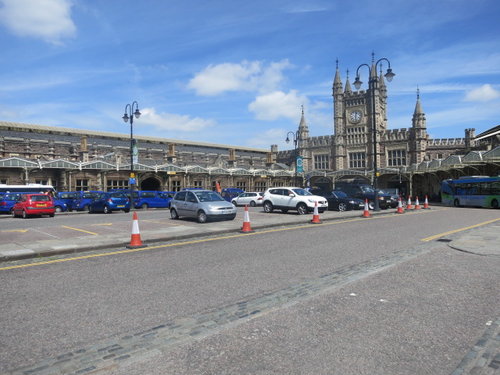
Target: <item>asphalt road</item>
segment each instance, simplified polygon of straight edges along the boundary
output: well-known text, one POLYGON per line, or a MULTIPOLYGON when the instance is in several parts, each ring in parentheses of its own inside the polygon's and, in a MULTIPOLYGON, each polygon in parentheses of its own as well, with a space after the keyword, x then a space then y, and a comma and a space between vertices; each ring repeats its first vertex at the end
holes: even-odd
POLYGON ((363 221, 340 221, 316 225, 277 228, 242 237, 224 236, 135 252, 102 257, 100 252, 90 253, 85 258, 14 269, 5 269, 9 264, 0 264, 0 324, 0 373, 27 366, 35 374, 55 373, 166 374, 451 374, 492 322, 500 316, 500 257, 473 255, 450 249, 445 242, 423 240, 435 235, 500 217, 499 210, 441 208, 416 214, 383 216, 363 221))

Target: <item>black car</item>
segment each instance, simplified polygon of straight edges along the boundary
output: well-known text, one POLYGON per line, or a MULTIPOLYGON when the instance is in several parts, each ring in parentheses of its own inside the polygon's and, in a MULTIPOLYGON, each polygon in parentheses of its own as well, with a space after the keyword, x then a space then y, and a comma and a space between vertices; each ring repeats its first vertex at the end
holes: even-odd
POLYGON ((364 202, 359 199, 350 197, 345 193, 341 191, 325 191, 318 189, 311 189, 310 191, 312 194, 322 196, 326 198, 328 202, 328 210, 336 210, 342 212, 342 211, 364 209, 364 202))
POLYGON ((389 203, 390 207, 394 208, 398 207, 400 197, 398 193, 398 189, 381 189, 379 192, 379 194, 388 195, 390 195, 390 201, 389 203))
MULTIPOLYGON (((341 191, 345 193, 349 196, 355 198, 363 200, 363 201, 368 200, 370 210, 375 208, 374 207, 375 191, 372 186, 360 184, 361 185, 351 184, 344 184, 336 188, 335 191, 341 191)), ((382 210, 391 207, 391 195, 378 192, 377 194, 378 198, 379 206, 382 210)))

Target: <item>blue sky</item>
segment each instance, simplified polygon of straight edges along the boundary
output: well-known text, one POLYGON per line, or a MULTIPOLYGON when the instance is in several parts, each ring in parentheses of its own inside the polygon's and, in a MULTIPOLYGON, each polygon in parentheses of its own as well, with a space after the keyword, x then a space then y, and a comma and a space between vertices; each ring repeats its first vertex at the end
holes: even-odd
MULTIPOLYGON (((272 143, 282 149, 291 148, 283 142, 287 132, 297 130, 303 104, 311 136, 333 134, 332 85, 337 58, 343 81, 349 68, 351 84, 359 64, 371 63, 371 54, 389 59, 396 76, 388 86, 388 125, 390 129, 410 127, 418 85, 429 132, 432 138, 463 137, 465 128, 476 128, 476 134, 500 124, 500 2, 496 0, 356 0, 252 0, 182 0, 0 0, 0 120, 129 134, 130 126, 121 119, 126 104, 137 100, 143 116, 134 122, 134 134, 268 149, 272 143)), ((367 69, 361 68, 361 80, 367 82, 367 69)))

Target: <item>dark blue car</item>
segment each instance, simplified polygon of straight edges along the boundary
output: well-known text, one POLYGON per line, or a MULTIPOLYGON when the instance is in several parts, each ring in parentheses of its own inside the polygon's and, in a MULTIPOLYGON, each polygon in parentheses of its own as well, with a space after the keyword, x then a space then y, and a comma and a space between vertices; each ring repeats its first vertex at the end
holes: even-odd
POLYGON ((149 191, 138 191, 133 193, 134 200, 134 204, 135 208, 147 209, 148 208, 166 208, 170 207, 170 202, 172 198, 175 194, 175 192, 149 191))
POLYGON ((239 196, 241 194, 245 191, 239 188, 225 188, 223 189, 222 190, 221 195, 226 201, 231 202, 233 198, 235 198, 239 196))
POLYGON ((19 198, 22 193, 5 193, 0 199, 0 213, 4 213, 11 214, 12 208, 19 198))
POLYGON ((71 211, 73 210, 73 206, 74 202, 77 197, 78 192, 59 192, 55 195, 54 199, 56 199, 66 204, 68 210, 71 211))
POLYGON ((131 206, 129 197, 123 193, 119 192, 109 192, 105 193, 102 193, 89 204, 88 211, 90 213, 98 212, 109 213, 113 211, 117 211, 121 210, 125 212, 129 212, 131 206))
POLYGON ((79 191, 77 192, 76 193, 76 198, 73 200, 71 208, 72 210, 83 211, 88 211, 89 206, 91 202, 101 194, 104 192, 100 191, 79 191))

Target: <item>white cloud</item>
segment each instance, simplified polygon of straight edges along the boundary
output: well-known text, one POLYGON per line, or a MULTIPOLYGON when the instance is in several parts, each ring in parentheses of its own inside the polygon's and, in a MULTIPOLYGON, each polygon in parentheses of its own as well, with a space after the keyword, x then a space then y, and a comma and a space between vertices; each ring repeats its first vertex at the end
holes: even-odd
POLYGON ((74 36, 76 32, 76 28, 70 16, 72 4, 71 0, 1 0, 2 8, 0 8, 0 22, 9 30, 18 36, 39 38, 47 42, 54 44, 61 44, 61 39, 74 36))
POLYGON ((259 61, 248 62, 244 61, 238 64, 232 63, 226 63, 215 65, 210 65, 188 82, 188 88, 195 90, 198 95, 209 96, 217 95, 229 91, 250 91, 267 92, 276 89, 284 79, 282 71, 292 65, 287 60, 281 60, 283 61, 270 63, 268 66, 259 61))
POLYGON ((271 143, 279 145, 279 149, 281 149, 286 145, 285 141, 286 135, 286 131, 282 129, 273 128, 266 131, 259 132, 258 136, 251 138, 247 139, 247 145, 250 147, 255 147, 267 149, 270 148, 271 143))
MULTIPOLYGON (((140 122, 154 126, 157 130, 173 131, 196 132, 215 125, 214 120, 208 120, 196 117, 193 118, 187 115, 183 115, 164 113, 157 113, 154 108, 145 108, 141 110, 140 122)), ((164 135, 157 134, 162 137, 164 135)))
POLYGON ((307 105, 308 101, 306 97, 302 96, 299 96, 296 90, 292 90, 288 93, 281 91, 276 91, 256 97, 256 98, 248 107, 250 111, 254 113, 256 118, 260 120, 275 120, 283 117, 285 118, 296 119, 300 114, 301 105, 307 105))
POLYGON ((496 99, 500 97, 500 92, 496 90, 489 84, 486 84, 478 88, 472 90, 467 93, 465 97, 465 101, 479 102, 483 102, 490 101, 496 99))

